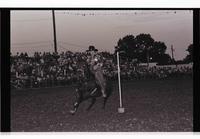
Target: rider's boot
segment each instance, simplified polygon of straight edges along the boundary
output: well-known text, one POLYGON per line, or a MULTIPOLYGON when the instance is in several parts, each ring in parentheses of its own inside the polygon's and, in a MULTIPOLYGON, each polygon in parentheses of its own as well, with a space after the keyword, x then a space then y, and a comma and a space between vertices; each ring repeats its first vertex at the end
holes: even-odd
POLYGON ((102 95, 104 98, 108 96, 104 93, 106 92, 102 90, 102 95))

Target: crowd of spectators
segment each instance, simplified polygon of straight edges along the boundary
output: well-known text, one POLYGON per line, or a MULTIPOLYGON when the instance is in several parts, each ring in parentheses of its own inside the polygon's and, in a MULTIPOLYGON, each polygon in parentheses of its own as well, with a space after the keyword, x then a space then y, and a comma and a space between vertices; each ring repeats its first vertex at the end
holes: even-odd
MULTIPOLYGON (((31 88, 44 87, 59 86, 63 86, 77 83, 78 82, 88 80, 87 68, 85 62, 86 60, 87 62, 88 52, 73 52, 67 51, 59 54, 55 53, 45 52, 43 53, 39 52, 35 52, 33 56, 28 56, 27 52, 14 55, 11 54, 11 62, 10 66, 11 70, 11 88, 31 88)), ((192 77, 192 67, 183 67, 179 68, 175 67, 156 67, 158 66, 151 67, 147 67, 139 66, 132 62, 123 61, 120 65, 121 69, 121 79, 128 81, 132 80, 153 79, 160 79, 182 77, 192 77)), ((104 53, 97 53, 102 57, 103 69, 106 78, 113 80, 113 81, 118 79, 117 74, 117 65, 112 54, 104 53)))

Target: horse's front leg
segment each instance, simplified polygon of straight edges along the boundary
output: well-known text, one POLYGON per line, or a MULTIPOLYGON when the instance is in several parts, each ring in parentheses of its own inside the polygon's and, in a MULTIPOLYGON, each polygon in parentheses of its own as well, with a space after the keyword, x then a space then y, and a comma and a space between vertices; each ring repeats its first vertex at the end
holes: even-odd
POLYGON ((74 112, 76 112, 78 108, 80 103, 82 102, 80 101, 76 101, 73 105, 73 110, 70 110, 70 112, 72 115, 76 113, 74 112))
POLYGON ((80 103, 82 102, 82 95, 80 95, 80 93, 78 89, 76 89, 76 100, 73 105, 73 110, 70 110, 70 112, 72 115, 76 113, 74 112, 76 112, 78 108, 80 103))
POLYGON ((89 111, 92 107, 96 101, 96 98, 91 98, 91 102, 89 106, 86 110, 89 111))

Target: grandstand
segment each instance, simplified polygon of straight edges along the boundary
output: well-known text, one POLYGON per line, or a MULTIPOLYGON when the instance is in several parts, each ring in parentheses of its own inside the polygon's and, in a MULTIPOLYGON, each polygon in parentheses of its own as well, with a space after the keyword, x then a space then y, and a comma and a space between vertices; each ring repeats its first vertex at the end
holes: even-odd
MULTIPOLYGON (((81 80, 85 80, 84 67, 79 66, 80 61, 85 61, 88 53, 78 53, 68 52, 59 54, 51 53, 40 53, 36 52, 33 57, 28 56, 25 52, 18 55, 11 56, 11 86, 13 89, 28 88, 48 87, 59 86, 64 86, 68 85, 75 84, 81 80)), ((150 63, 148 68, 143 62, 137 66, 131 62, 125 61, 120 65, 121 69, 121 75, 122 81, 129 81, 145 79, 153 79, 176 78, 183 78, 192 77, 192 64, 172 65, 157 65, 154 63, 150 63)), ((104 73, 107 78, 111 80, 117 80, 117 66, 113 59, 114 55, 112 55, 108 58, 99 53, 104 59, 103 64, 104 73)))

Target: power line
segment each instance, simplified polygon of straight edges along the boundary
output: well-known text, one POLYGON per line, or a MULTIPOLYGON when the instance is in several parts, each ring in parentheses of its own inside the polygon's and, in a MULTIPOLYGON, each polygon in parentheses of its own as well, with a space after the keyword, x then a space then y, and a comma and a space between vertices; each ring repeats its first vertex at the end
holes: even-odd
POLYGON ((32 22, 45 21, 50 21, 50 18, 42 18, 40 19, 23 19, 15 20, 11 20, 11 22, 32 22))
POLYGON ((68 49, 59 44, 58 45, 59 47, 68 51, 72 51, 68 49))
MULTIPOLYGON (((73 11, 62 12, 58 12, 56 13, 68 15, 81 16, 117 16, 122 15, 126 16, 139 15, 143 15, 158 14, 176 14, 179 12, 177 11, 153 11, 139 12, 135 12, 133 9, 132 11, 122 12, 124 11, 120 12, 115 12, 111 11, 105 12, 100 11, 90 12, 84 12, 86 11, 81 12, 73 11)), ((190 11, 187 12, 191 13, 190 11)))
MULTIPOLYGON (((48 45, 49 47, 53 45, 53 42, 51 41, 41 41, 37 42, 31 42, 17 43, 13 43, 10 45, 15 46, 19 46, 17 47, 11 47, 14 48, 32 48, 32 49, 41 47, 41 46, 45 47, 43 46, 47 47, 48 45), (28 46, 33 46, 31 47, 26 47, 28 46)), ((70 42, 66 42, 60 41, 58 42, 59 46, 60 47, 67 50, 72 51, 70 50, 63 46, 63 45, 67 45, 69 47, 73 48, 75 47, 80 49, 80 48, 84 50, 87 50, 88 48, 88 46, 76 44, 70 42)))
MULTIPOLYGON (((62 45, 58 44, 58 48, 59 47, 67 51, 76 52, 78 51, 72 50, 71 50, 67 48, 62 45)), ((86 49, 83 50, 86 51, 86 49)))
MULTIPOLYGON (((12 49, 24 48, 29 49, 33 49, 33 47, 21 46, 17 47, 12 47, 12 49)), ((51 45, 42 45, 38 46, 34 46, 34 48, 40 48, 49 47, 51 45)))
POLYGON ((46 44, 44 43, 48 44, 46 43, 53 43, 50 41, 40 41, 38 42, 31 42, 17 43, 13 43, 10 45, 31 45, 42 44, 46 44))
POLYGON ((67 44, 68 46, 72 46, 80 48, 88 48, 88 47, 81 45, 76 44, 67 42, 64 42, 60 41, 59 43, 63 44, 67 44))
MULTIPOLYGON (((72 11, 62 12, 56 12, 56 14, 61 14, 77 16, 118 16, 120 15, 125 16, 142 15, 159 14, 176 14, 179 12, 177 11, 161 11, 163 12, 158 11, 154 11, 138 12, 134 12, 134 10, 129 10, 131 11, 123 12, 125 11, 119 12, 115 12, 111 11, 105 12, 99 11, 95 11, 86 13, 85 11, 83 12, 72 11)), ((48 18, 40 18, 38 19, 25 19, 11 20, 11 22, 32 22, 45 21, 49 21, 52 19, 48 18)), ((188 10, 190 14, 191 12, 192 14, 191 10, 188 10)))

